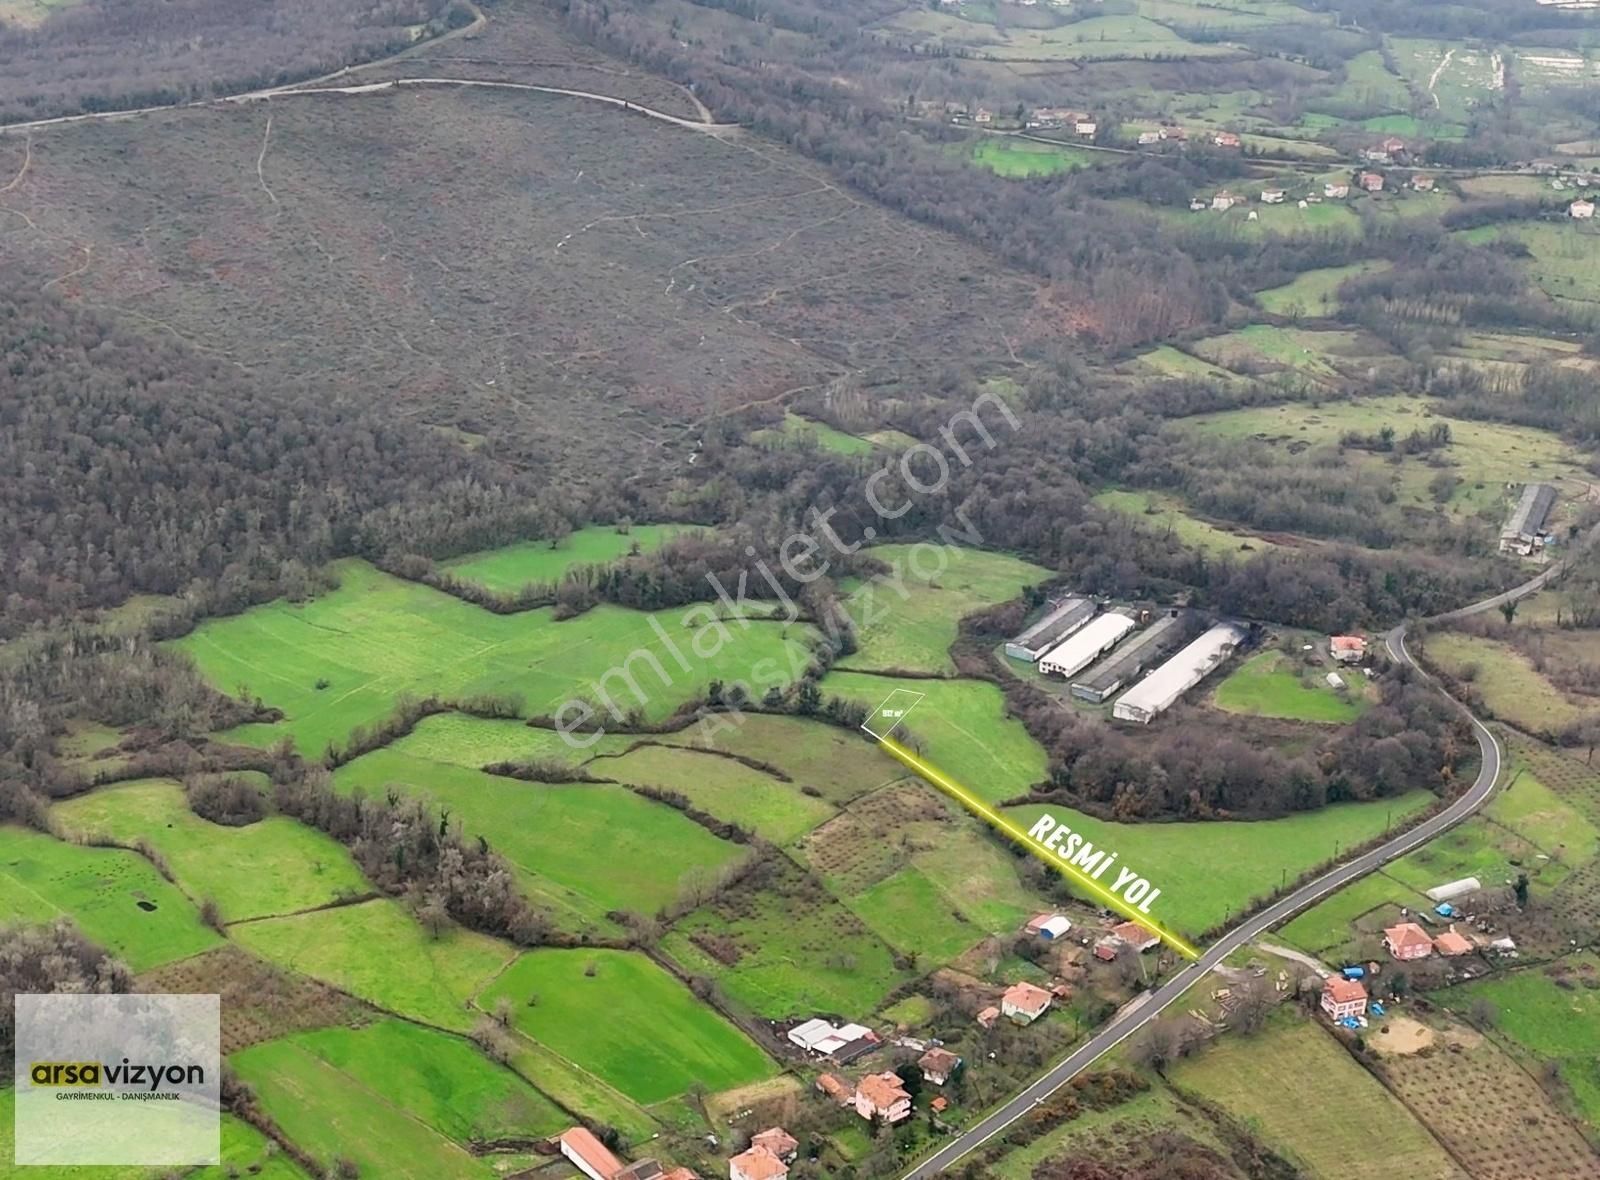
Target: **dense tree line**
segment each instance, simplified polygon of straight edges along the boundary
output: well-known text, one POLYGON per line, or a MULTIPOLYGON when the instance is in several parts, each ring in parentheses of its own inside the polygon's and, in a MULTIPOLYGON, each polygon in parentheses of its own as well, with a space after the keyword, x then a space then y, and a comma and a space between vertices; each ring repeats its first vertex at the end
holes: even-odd
POLYGON ((85 995, 126 993, 133 990, 133 977, 126 965, 83 935, 69 920, 62 918, 45 925, 0 927, 0 1067, 12 1069, 16 1036, 14 999, 19 994, 72 994, 85 995))
POLYGON ((0 23, 0 74, 8 83, 0 93, 0 123, 122 108, 172 104, 292 82, 336 71, 349 63, 383 56, 412 44, 415 28, 435 35, 455 20, 470 19, 446 0, 260 0, 246 5, 220 0, 87 0, 55 10, 37 29, 0 23))

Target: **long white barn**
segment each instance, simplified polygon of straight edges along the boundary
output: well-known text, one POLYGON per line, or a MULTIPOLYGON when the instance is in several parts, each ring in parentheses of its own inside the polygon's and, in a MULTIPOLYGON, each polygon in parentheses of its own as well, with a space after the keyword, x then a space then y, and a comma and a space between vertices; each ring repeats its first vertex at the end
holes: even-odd
POLYGON ((1135 626, 1134 621, 1126 615, 1115 612, 1108 612, 1093 619, 1070 637, 1040 658, 1038 664, 1040 671, 1047 675, 1073 676, 1110 649, 1135 626))
POLYGON ((1181 650, 1118 700, 1112 710, 1114 718, 1145 724, 1166 710, 1231 654, 1248 633, 1242 624, 1226 622, 1214 626, 1181 650))

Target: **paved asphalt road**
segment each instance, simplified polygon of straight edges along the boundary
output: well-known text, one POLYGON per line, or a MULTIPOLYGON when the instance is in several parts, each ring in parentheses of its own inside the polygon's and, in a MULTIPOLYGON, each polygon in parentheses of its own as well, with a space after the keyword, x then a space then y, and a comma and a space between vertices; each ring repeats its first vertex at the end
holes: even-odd
MULTIPOLYGON (((1003 1105, 905 1174, 904 1180, 915 1180, 938 1175, 987 1142, 1173 1003, 1229 955, 1274 926, 1346 884, 1417 848, 1471 815, 1488 799, 1499 779, 1503 753, 1494 735, 1474 716, 1470 720, 1481 751, 1481 770, 1471 787, 1446 808, 1388 842, 1326 872, 1234 928, 1162 986, 1124 1010, 1091 1039, 1003 1105)), ((1537 577, 1502 594, 1436 617, 1440 622, 1493 610, 1538 590, 1565 566, 1558 562, 1537 577)), ((1405 646, 1404 624, 1388 633, 1384 641, 1392 659, 1417 668, 1405 646)), ((1582 540, 1583 547, 1600 535, 1599 525, 1582 540)))

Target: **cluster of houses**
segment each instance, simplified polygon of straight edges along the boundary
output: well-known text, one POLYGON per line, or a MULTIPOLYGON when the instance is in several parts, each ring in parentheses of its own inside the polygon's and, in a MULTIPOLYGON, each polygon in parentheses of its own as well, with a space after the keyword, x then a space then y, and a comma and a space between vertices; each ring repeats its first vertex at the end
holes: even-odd
MULTIPOLYGON (((651 1157, 629 1164, 623 1162, 591 1131, 580 1125, 563 1132, 555 1141, 558 1152, 589 1180, 699 1180, 698 1174, 686 1167, 668 1168, 651 1157)), ((764 1176, 759 1180, 774 1180, 773 1176, 764 1176)), ((745 1180, 757 1180, 753 1176, 745 1180)))
MULTIPOLYGON (((1160 936, 1137 922, 1124 921, 1105 930, 1093 943, 1093 956, 1102 961, 1113 961, 1125 949, 1140 953, 1159 946, 1160 936)), ((1024 927, 1025 932, 1045 941, 1058 941, 1064 939, 1073 928, 1069 918, 1057 913, 1041 913, 1033 916, 1024 927)), ((1012 1012, 1006 1011, 1003 1006, 994 1014, 1012 1016, 1012 1012)), ((1089 938, 1083 938, 1083 945, 1089 945, 1089 938)), ((980 1013, 979 1018, 981 1023, 986 1013, 980 1013)), ((1020 984, 1016 987, 1033 987, 1026 984, 1020 984)), ((1056 992, 1066 991, 1064 987, 1056 992)))
MULTIPOLYGON (((854 1082, 837 1073, 823 1073, 814 1086, 826 1098, 841 1107, 850 1108, 863 1120, 877 1124, 895 1124, 911 1117, 912 1099, 900 1075, 891 1070, 865 1076, 854 1082)), ((941 1046, 935 1045, 926 1049, 917 1060, 916 1066, 924 1083, 939 1087, 947 1085, 964 1066, 964 1058, 941 1046)), ((948 1109, 950 1100, 939 1095, 930 1104, 930 1109, 936 1114, 948 1109)))
MULTIPOLYGON (((1222 211, 1248 204, 1250 197, 1224 188, 1213 195, 1209 201, 1199 196, 1190 201, 1190 210, 1198 212, 1208 209, 1222 211)), ((1343 200, 1351 194, 1351 183, 1331 181, 1323 184, 1321 194, 1311 191, 1293 198, 1299 208, 1303 209, 1326 200, 1343 200)), ((1384 191, 1388 182, 1382 173, 1363 170, 1355 175, 1354 185, 1364 192, 1375 193, 1384 191)), ((1259 199, 1262 204, 1277 205, 1286 203, 1291 197, 1290 191, 1280 186, 1270 185, 1261 189, 1259 199)), ((1411 176, 1403 185, 1417 192, 1430 192, 1436 189, 1435 177, 1419 173, 1411 176)))
POLYGON ((1091 138, 1098 133, 1098 120, 1093 114, 1066 108, 1042 107, 1034 110, 1025 122, 1026 128, 1039 130, 1070 129, 1080 137, 1091 138))
POLYGON ((729 1162, 729 1180, 785 1180, 789 1171, 789 1165, 797 1158, 799 1142, 782 1127, 774 1126, 752 1136, 750 1146, 743 1152, 731 1158, 729 1162))

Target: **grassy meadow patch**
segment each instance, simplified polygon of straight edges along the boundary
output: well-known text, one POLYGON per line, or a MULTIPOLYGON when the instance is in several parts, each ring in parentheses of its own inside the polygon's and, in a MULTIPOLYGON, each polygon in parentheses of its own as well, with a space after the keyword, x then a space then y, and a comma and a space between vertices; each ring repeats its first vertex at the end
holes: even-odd
POLYGON ((904 768, 862 735, 798 717, 745 713, 741 721, 724 723, 720 715, 705 725, 695 725, 674 734, 662 735, 660 741, 698 749, 718 750, 750 758, 776 767, 790 777, 797 787, 812 786, 829 802, 839 805, 906 775, 904 768))
POLYGON ((960 618, 983 608, 1019 597, 1025 587, 1051 578, 1050 570, 1005 554, 931 544, 878 546, 868 552, 891 566, 894 572, 871 582, 870 597, 856 597, 858 650, 838 662, 839 668, 863 671, 897 670, 948 673, 955 669, 948 652, 957 635, 960 618))
POLYGON ((1007 177, 1029 177, 1049 175, 1097 165, 1107 158, 1104 154, 1068 145, 1055 146, 1030 140, 994 137, 986 137, 973 147, 970 157, 975 164, 1007 177))
MULTIPOLYGON (((687 873, 711 874, 745 855, 740 846, 720 839, 677 811, 613 784, 552 784, 528 782, 411 756, 404 739, 338 768, 334 784, 343 792, 361 788, 378 795, 389 786, 422 795, 450 811, 469 839, 481 837, 513 865, 526 896, 563 926, 611 930, 606 913, 623 908, 650 915, 677 899, 687 873)), ((606 774, 604 761, 596 772, 606 774)))
POLYGON ((1293 919, 1278 932, 1283 940, 1314 955, 1323 955, 1336 964, 1353 956, 1341 952, 1352 949, 1359 935, 1355 928, 1356 920, 1378 908, 1397 920, 1401 906, 1416 910, 1431 905, 1424 893, 1380 871, 1359 879, 1293 919))
POLYGON ((1254 655, 1216 686, 1212 703, 1227 711, 1266 717, 1331 724, 1343 724, 1354 720, 1366 709, 1365 679, 1357 669, 1340 672, 1348 687, 1342 692, 1327 685, 1324 678, 1328 668, 1297 669, 1289 656, 1279 651, 1264 651, 1254 655))
POLYGON ((1277 548, 1273 542, 1247 534, 1229 531, 1190 514, 1179 498, 1160 492, 1137 490, 1107 490, 1093 497, 1096 503, 1137 519, 1144 530, 1174 537, 1189 547, 1218 556, 1238 554, 1277 548))
POLYGON ((1320 1027, 1296 1014, 1281 1013, 1263 1032, 1250 1037, 1226 1036, 1169 1070, 1173 1084, 1219 1104, 1312 1176, 1342 1176, 1350 1180, 1388 1180, 1399 1173, 1413 1180, 1458 1180, 1461 1172, 1420 1122, 1320 1027), (1308 1077, 1340 1098, 1335 1102, 1305 1102, 1302 1087, 1308 1077), (1372 1136, 1381 1127, 1383 1151, 1372 1150, 1372 1136))
POLYGON ((360 904, 237 925, 229 931, 234 940, 268 960, 331 985, 403 1017, 455 1031, 469 1030, 476 1019, 468 1003, 516 953, 511 946, 453 926, 435 940, 396 901, 377 899, 360 904))
MULTIPOLYGON (((315 756, 356 727, 385 719, 401 694, 465 697, 485 693, 515 693, 530 715, 552 713, 571 698, 598 696, 597 680, 627 662, 645 698, 643 712, 660 719, 715 679, 749 679, 757 697, 769 685, 789 682, 791 667, 804 667, 803 627, 763 621, 729 627, 724 641, 704 608, 684 627, 684 609, 651 614, 605 605, 558 624, 547 609, 500 616, 418 584, 393 578, 359 561, 338 562, 339 588, 303 605, 277 601, 228 618, 209 620, 179 642, 213 683, 225 691, 242 690, 284 710, 288 718, 280 724, 245 726, 229 736, 263 745, 290 735, 302 753, 315 756), (690 644, 698 637, 709 658, 699 659, 690 644), (680 665, 666 641, 670 639, 689 669, 680 665)), ((642 704, 619 675, 607 682, 610 698, 625 711, 642 704)))
POLYGON ((791 411, 786 413, 781 427, 759 430, 751 436, 753 441, 770 446, 818 449, 841 455, 865 455, 873 452, 874 444, 869 440, 840 430, 825 423, 805 418, 791 411))
POLYGON ((734 822, 775 843, 785 845, 834 815, 834 808, 822 800, 802 794, 798 784, 786 783, 729 758, 685 748, 643 746, 622 756, 598 758, 587 766, 589 773, 627 783, 671 790, 687 796, 694 806, 724 820, 734 822))
POLYGON ((547 540, 529 541, 455 558, 441 564, 443 569, 459 578, 500 593, 513 593, 528 583, 558 583, 568 571, 586 565, 610 564, 633 553, 653 550, 684 529, 671 525, 632 525, 625 533, 610 525, 592 525, 574 531, 553 545, 547 540))
POLYGON ((1345 280, 1385 269, 1391 264, 1386 262, 1369 260, 1348 265, 1323 268, 1303 272, 1288 284, 1258 292, 1257 298, 1264 310, 1273 314, 1294 317, 1304 316, 1317 317, 1330 316, 1338 310, 1337 289, 1345 280))
POLYGON ((1454 677, 1469 680, 1493 715, 1530 732, 1554 731, 1586 715, 1587 711, 1543 676, 1524 653, 1496 640, 1458 633, 1440 632, 1427 636, 1425 650, 1427 659, 1454 677))
POLYGON ((357 1029, 335 1028, 308 1032, 248 1049, 232 1058, 240 1070, 269 1078, 281 1068, 291 1075, 301 1073, 307 1055, 338 1072, 369 1101, 387 1103, 453 1143, 553 1134, 567 1127, 571 1118, 510 1070, 489 1060, 468 1040, 390 1018, 357 1029))
POLYGON ((55 805, 51 811, 68 832, 81 836, 106 835, 126 844, 144 837, 166 860, 190 897, 215 899, 226 921, 296 912, 370 890, 367 883, 343 846, 321 833, 292 819, 273 815, 241 828, 217 825, 190 811, 181 786, 169 780, 146 780, 105 787, 55 805))
POLYGON ((71 918, 85 935, 140 972, 217 946, 221 939, 201 923, 195 906, 141 855, 120 849, 89 847, 68 843, 28 829, 0 825, 0 922, 46 923, 62 916, 71 918))
POLYGON ((643 1104, 673 1098, 697 1083, 711 1090, 728 1089, 770 1076, 778 1071, 753 1042, 696 998, 686 987, 641 954, 603 949, 529 951, 495 981, 481 1001, 488 1008, 503 996, 511 1002, 514 1027, 643 1104))

